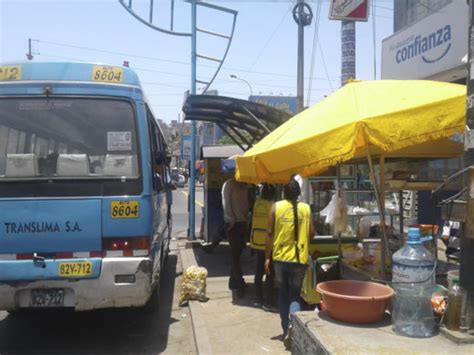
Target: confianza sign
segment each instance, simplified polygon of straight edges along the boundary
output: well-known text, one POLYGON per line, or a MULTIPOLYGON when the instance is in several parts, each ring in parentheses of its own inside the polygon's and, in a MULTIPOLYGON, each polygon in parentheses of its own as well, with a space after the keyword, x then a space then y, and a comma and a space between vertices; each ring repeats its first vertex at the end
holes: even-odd
POLYGON ((436 74, 444 72, 462 65, 462 59, 467 52, 468 32, 468 7, 464 1, 454 1, 445 7, 403 30, 385 39, 382 45, 382 79, 418 79, 427 78, 436 74))

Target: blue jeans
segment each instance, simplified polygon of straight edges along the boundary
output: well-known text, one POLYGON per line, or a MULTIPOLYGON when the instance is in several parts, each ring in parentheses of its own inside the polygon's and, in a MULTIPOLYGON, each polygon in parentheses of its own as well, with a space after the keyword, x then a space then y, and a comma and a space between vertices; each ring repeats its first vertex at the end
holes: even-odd
POLYGON ((278 287, 279 301, 279 308, 282 328, 285 334, 287 333, 290 322, 290 315, 301 310, 301 300, 300 295, 306 269, 307 265, 298 263, 274 261, 274 265, 276 286, 278 287))

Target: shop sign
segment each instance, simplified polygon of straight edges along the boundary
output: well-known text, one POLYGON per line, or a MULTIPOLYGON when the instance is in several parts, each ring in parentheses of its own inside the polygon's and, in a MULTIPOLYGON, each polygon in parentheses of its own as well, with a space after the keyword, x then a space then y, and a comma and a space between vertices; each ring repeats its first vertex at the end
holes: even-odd
POLYGON ((330 8, 329 19, 334 20, 364 21, 367 21, 368 17, 369 8, 368 4, 369 0, 331 0, 331 4, 330 8))
POLYGON ((468 7, 464 1, 453 1, 448 5, 411 26, 385 39, 382 45, 382 79, 416 79, 427 78, 462 65, 462 59, 467 51, 468 7))

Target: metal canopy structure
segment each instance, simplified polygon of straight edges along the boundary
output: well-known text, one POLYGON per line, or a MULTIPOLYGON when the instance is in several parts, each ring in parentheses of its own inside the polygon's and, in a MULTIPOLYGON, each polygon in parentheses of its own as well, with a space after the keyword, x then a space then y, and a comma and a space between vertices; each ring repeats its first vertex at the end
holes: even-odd
POLYGON ((244 100, 221 96, 203 95, 191 95, 186 100, 183 106, 183 111, 185 115, 184 119, 190 121, 202 121, 215 123, 244 151, 252 147, 254 143, 258 142, 269 133, 289 119, 292 115, 288 113, 265 105, 244 100), (245 137, 241 132, 243 131, 247 132, 251 138, 245 137))
MULTIPOLYGON (((206 84, 203 93, 205 93, 213 82, 219 72, 228 53, 233 37, 236 24, 237 11, 209 3, 199 0, 185 0, 191 4, 191 33, 174 31, 174 10, 175 0, 170 0, 171 8, 170 25, 168 29, 155 25, 153 20, 154 8, 154 0, 149 0, 149 18, 140 16, 133 8, 133 1, 129 0, 127 5, 124 0, 119 0, 120 4, 133 16, 139 21, 153 29, 171 35, 189 37, 191 38, 191 94, 196 94, 196 83, 206 84), (197 27, 197 6, 232 15, 232 26, 229 33, 219 33, 202 28, 197 27), (214 57, 197 53, 197 36, 198 32, 203 35, 224 39, 227 43, 225 51, 221 57, 214 57), (210 61, 218 64, 215 72, 211 79, 207 81, 197 80, 197 58, 210 61)), ((189 203, 189 217, 188 240, 195 240, 195 203, 189 203)), ((191 166, 194 166, 196 159, 196 122, 193 121, 191 131, 191 166)), ((189 192, 189 201, 195 201, 195 170, 191 169, 190 175, 189 192)))

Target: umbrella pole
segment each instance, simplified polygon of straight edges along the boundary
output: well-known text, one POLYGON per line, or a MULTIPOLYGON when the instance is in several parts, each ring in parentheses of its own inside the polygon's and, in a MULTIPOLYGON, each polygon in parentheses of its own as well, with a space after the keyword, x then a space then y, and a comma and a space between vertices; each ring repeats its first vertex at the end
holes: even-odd
POLYGON ((383 271, 382 273, 385 277, 385 269, 387 258, 390 257, 390 252, 388 239, 387 237, 385 207, 385 158, 382 154, 380 157, 380 194, 381 202, 380 200, 381 208, 380 212, 381 220, 381 228, 383 239, 383 243, 381 252, 382 254, 381 258, 383 265, 383 271))
MULTIPOLYGON (((337 172, 337 180, 336 193, 338 198, 340 198, 341 197, 340 188, 341 173, 340 170, 340 164, 337 164, 336 170, 337 172)), ((338 254, 341 261, 342 258, 342 249, 341 232, 338 232, 338 236, 337 234, 338 240, 338 254)))
POLYGON ((371 178, 373 184, 380 216, 382 238, 381 259, 382 266, 381 267, 381 275, 384 280, 386 276, 385 265, 385 248, 388 244, 386 238, 384 224, 385 226, 385 217, 383 213, 384 209, 383 209, 381 197, 378 188, 374 170, 373 165, 372 158, 369 149, 367 138, 365 144, 368 162, 371 178))

